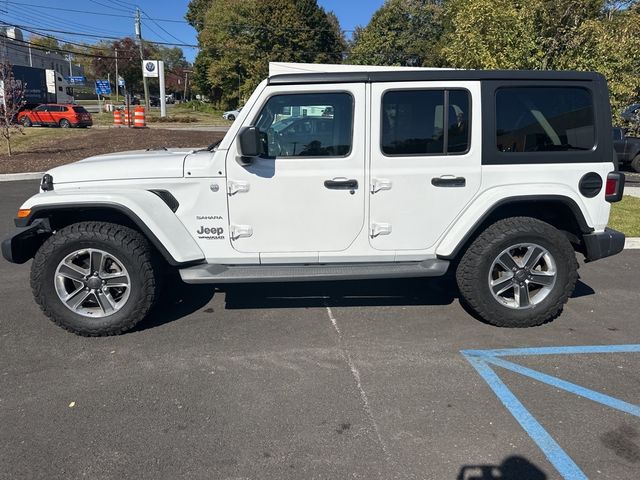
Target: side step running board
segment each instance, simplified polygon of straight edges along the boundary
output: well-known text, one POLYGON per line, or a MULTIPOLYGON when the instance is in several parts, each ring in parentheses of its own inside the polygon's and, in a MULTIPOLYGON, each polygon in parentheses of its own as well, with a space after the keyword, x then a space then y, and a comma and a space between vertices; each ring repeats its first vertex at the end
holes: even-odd
POLYGON ((420 262, 384 263, 349 264, 297 265, 277 265, 237 266, 214 264, 198 265, 180 270, 180 274, 184 282, 192 284, 211 283, 283 282, 350 280, 440 276, 446 274, 450 261, 437 259, 430 259, 420 262))

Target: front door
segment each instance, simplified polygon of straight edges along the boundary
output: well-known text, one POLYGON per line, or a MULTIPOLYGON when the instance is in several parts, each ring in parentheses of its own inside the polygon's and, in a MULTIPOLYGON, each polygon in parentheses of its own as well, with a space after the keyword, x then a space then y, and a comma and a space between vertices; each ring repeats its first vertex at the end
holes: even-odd
POLYGON ((240 252, 260 253, 262 261, 317 261, 318 252, 334 252, 348 249, 365 226, 364 212, 367 189, 365 182, 365 84, 349 84, 345 85, 303 85, 267 88, 249 114, 247 123, 258 128, 263 140, 265 154, 254 159, 250 165, 243 165, 238 160, 238 141, 230 147, 226 160, 229 206, 230 236, 233 247, 240 252))
POLYGON ((372 89, 371 179, 369 233, 371 247, 380 250, 422 250, 430 248, 468 204, 479 189, 481 180, 480 82, 416 82, 408 86, 395 83, 374 83, 372 89))
POLYGON ((53 121, 51 114, 49 110, 51 107, 48 105, 40 105, 35 108, 32 112, 33 123, 44 125, 50 125, 53 121))

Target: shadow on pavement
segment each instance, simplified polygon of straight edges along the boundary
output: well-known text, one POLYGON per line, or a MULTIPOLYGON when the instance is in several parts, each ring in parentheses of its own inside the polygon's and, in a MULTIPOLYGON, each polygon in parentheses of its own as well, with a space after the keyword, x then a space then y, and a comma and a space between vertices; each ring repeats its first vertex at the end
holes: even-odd
POLYGON ((591 287, 580 280, 578 280, 575 287, 574 291, 571 296, 571 298, 578 298, 593 295, 596 293, 591 287))
POLYGON ((499 465, 471 465, 462 467, 457 477, 457 480, 547 480, 547 475, 535 465, 525 458, 520 456, 509 456, 499 465))
POLYGON ((148 317, 142 322, 135 327, 132 331, 141 331, 163 325, 187 316, 199 310, 209 303, 214 296, 216 288, 212 285, 188 285, 181 282, 172 282, 163 289, 160 299, 148 317))
MULTIPOLYGON (((334 307, 405 306, 450 305, 460 297, 455 281, 451 275, 438 278, 371 280, 324 282, 282 283, 260 283, 215 285, 187 285, 176 279, 170 279, 164 289, 159 302, 149 317, 133 330, 141 331, 168 323, 198 311, 210 302, 216 291, 225 292, 225 309, 296 308, 316 308, 328 305, 334 307)), ((579 280, 572 298, 595 294, 593 289, 579 280)), ((483 321, 463 303, 463 308, 478 320, 483 321)))
POLYGON ((291 284, 281 283, 261 284, 228 285, 221 288, 226 294, 226 309, 273 308, 302 308, 323 307, 327 305, 339 307, 362 306, 400 306, 423 305, 449 305, 459 296, 454 282, 447 277, 438 279, 416 279, 370 280, 330 282, 315 282, 291 284))

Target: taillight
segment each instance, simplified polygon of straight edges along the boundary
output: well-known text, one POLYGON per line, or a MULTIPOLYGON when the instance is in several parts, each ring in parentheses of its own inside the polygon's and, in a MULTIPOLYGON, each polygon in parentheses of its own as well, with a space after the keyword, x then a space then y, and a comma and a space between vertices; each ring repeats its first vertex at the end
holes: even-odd
POLYGON ((621 200, 623 195, 625 180, 625 175, 620 172, 612 172, 608 174, 606 183, 605 192, 605 200, 612 203, 617 202, 621 200))

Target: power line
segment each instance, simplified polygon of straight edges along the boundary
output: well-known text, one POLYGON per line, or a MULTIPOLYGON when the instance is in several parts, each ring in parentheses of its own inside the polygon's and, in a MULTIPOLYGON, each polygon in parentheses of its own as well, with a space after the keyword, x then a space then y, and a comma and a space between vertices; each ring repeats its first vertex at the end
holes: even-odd
POLYGON ((110 5, 104 4, 96 0, 88 0, 93 3, 101 6, 111 10, 112 9, 118 11, 126 12, 128 11, 121 8, 114 7, 110 5))
POLYGON ((91 11, 80 10, 63 8, 41 5, 27 4, 19 2, 7 1, 5 2, 12 5, 17 5, 21 7, 28 7, 41 9, 50 10, 73 13, 89 14, 90 15, 104 16, 120 18, 126 18, 133 19, 133 15, 106 13, 91 11))
POLYGON ((149 16, 145 11, 141 9, 141 12, 159 28, 164 32, 175 40, 181 43, 186 43, 172 34, 163 27, 149 16))
MULTIPOLYGON (((112 40, 122 40, 122 37, 106 36, 96 35, 88 33, 80 32, 72 32, 63 30, 44 28, 37 27, 26 25, 13 25, 27 31, 31 31, 28 29, 33 29, 37 31, 34 33, 45 32, 49 32, 61 34, 66 35, 71 35, 83 37, 97 38, 101 39, 112 40)), ((182 43, 160 42, 155 42, 151 42, 157 45, 168 46, 172 46, 194 48, 199 48, 199 45, 182 43)))

